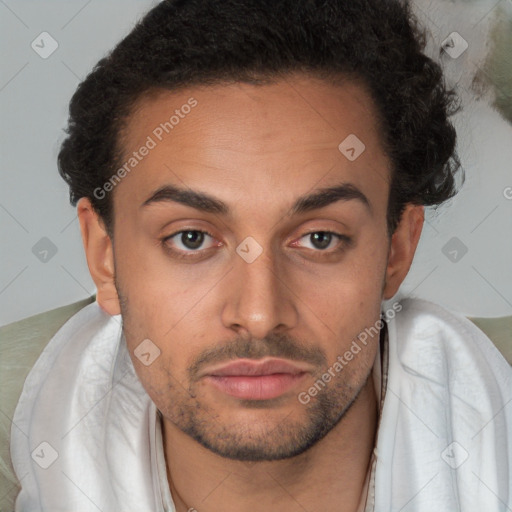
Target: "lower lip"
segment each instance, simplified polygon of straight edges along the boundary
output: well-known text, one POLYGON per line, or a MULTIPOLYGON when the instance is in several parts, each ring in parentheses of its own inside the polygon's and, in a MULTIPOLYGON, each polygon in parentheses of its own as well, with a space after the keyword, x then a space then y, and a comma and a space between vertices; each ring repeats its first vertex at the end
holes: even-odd
POLYGON ((307 372, 296 374, 282 373, 258 376, 215 376, 209 375, 208 380, 219 390, 227 394, 240 399, 253 400, 266 400, 279 397, 280 396, 295 386, 304 378, 307 372))

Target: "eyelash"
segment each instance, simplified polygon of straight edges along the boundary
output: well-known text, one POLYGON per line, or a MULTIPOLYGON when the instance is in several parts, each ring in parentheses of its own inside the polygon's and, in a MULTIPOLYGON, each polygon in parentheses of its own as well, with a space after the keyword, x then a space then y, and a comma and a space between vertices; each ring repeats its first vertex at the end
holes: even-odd
MULTIPOLYGON (((173 249, 166 242, 178 235, 189 232, 201 233, 209 236, 215 239, 214 235, 207 231, 196 229, 183 229, 161 239, 162 245, 164 246, 165 250, 171 253, 180 259, 191 259, 200 255, 210 249, 196 250, 190 250, 186 251, 173 249)), ((308 249, 308 250, 322 254, 334 254, 343 251, 346 247, 352 243, 352 238, 342 234, 327 230, 315 230, 303 234, 299 239, 317 233, 331 234, 338 239, 340 246, 333 250, 308 249)))

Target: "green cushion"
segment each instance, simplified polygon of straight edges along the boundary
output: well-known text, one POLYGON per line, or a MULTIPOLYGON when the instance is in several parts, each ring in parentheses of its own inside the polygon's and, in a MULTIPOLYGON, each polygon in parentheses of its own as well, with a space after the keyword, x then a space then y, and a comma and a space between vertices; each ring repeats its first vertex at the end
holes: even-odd
POLYGON ((500 351, 508 362, 512 365, 512 316, 506 316, 508 317, 484 318, 469 317, 469 319, 489 337, 500 351))
POLYGON ((11 464, 9 448, 10 432, 13 414, 27 375, 35 362, 46 345, 63 324, 78 311, 95 300, 95 295, 82 301, 43 313, 0 327, 0 512, 12 512, 14 508, 14 501, 19 491, 19 486, 11 464))

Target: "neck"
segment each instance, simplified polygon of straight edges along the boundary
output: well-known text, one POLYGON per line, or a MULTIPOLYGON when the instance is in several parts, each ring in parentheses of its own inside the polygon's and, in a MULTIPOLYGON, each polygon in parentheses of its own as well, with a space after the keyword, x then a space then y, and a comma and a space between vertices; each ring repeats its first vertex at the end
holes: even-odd
POLYGON ((340 422, 320 441, 305 452, 293 458, 278 461, 244 462, 225 459, 211 452, 182 432, 164 418, 164 445, 170 489, 177 512, 187 512, 195 509, 199 512, 256 512, 281 509, 289 511, 320 510, 327 512, 356 512, 362 495, 374 445, 379 411, 371 372, 368 380, 355 401, 340 422))

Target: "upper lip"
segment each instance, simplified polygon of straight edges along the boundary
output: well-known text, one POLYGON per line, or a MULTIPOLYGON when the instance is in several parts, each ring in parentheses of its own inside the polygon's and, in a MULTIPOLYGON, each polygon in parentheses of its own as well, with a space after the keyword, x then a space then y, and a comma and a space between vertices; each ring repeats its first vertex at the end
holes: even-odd
POLYGON ((288 360, 272 358, 258 361, 246 359, 241 359, 211 368, 204 374, 211 376, 259 376, 279 373, 298 374, 308 371, 304 364, 293 362, 288 360))

